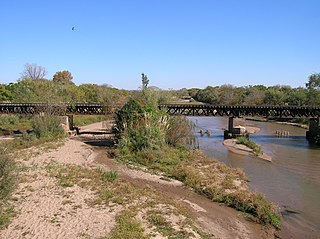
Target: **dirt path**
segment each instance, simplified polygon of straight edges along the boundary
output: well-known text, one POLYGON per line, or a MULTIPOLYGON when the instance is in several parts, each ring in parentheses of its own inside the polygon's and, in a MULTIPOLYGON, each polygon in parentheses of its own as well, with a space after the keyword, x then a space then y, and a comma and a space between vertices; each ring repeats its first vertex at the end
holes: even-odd
MULTIPOLYGON (((203 231, 210 235, 210 238, 220 238, 224 239, 231 238, 273 238, 273 234, 260 225, 245 220, 240 213, 234 210, 210 201, 204 197, 197 195, 177 181, 165 179, 157 175, 152 175, 146 172, 136 170, 114 161, 107 156, 106 150, 111 144, 110 134, 101 134, 106 131, 101 123, 96 123, 81 129, 82 134, 66 141, 63 146, 48 150, 29 149, 20 160, 26 169, 22 172, 24 180, 19 185, 14 196, 17 215, 6 229, 0 232, 0 239, 36 238, 102 238, 109 234, 116 223, 116 216, 125 206, 110 205, 90 206, 86 202, 94 197, 94 192, 87 190, 76 185, 64 188, 56 184, 58 180, 48 173, 47 168, 53 163, 61 165, 79 165, 87 167, 103 167, 109 170, 117 170, 120 178, 131 183, 140 188, 151 188, 164 197, 171 199, 186 209, 191 217, 203 231)), ((154 232, 155 238, 166 238, 154 232)))

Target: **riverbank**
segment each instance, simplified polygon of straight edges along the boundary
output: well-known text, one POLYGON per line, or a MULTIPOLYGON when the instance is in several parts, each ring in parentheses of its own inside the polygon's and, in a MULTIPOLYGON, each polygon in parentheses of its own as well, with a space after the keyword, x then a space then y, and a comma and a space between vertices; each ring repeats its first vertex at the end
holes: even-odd
POLYGON ((282 219, 282 230, 281 234, 282 238, 289 238, 293 239, 306 238, 312 238, 317 239, 320 235, 320 213, 320 206, 318 202, 320 199, 320 189, 319 185, 320 181, 319 173, 320 167, 319 148, 309 144, 305 137, 305 130, 299 127, 293 127, 289 125, 280 125, 273 122, 246 122, 246 124, 258 127, 261 129, 257 134, 251 135, 252 140, 263 147, 264 151, 272 156, 272 163, 268 163, 258 159, 254 156, 243 156, 229 152, 227 148, 223 145, 223 130, 229 122, 226 118, 220 118, 190 117, 192 121, 196 123, 196 129, 208 129, 213 133, 211 137, 198 137, 199 141, 200 149, 209 156, 216 158, 230 166, 243 169, 250 181, 249 184, 252 189, 263 194, 270 200, 278 204, 284 213, 282 219), (290 137, 276 137, 275 132, 279 129, 290 131, 290 137), (299 213, 289 215, 285 213, 287 207, 299 213))
POLYGON ((299 123, 287 122, 279 121, 275 119, 270 120, 265 118, 253 117, 247 117, 244 119, 249 121, 266 122, 271 122, 279 124, 288 125, 301 128, 306 129, 310 128, 309 127, 308 125, 299 123))
POLYGON ((49 236, 56 238, 78 238, 84 237, 97 238, 134 238, 129 236, 121 237, 121 227, 125 226, 130 230, 130 221, 134 221, 134 233, 141 233, 139 238, 146 238, 142 235, 149 235, 153 238, 165 238, 169 235, 182 235, 189 238, 274 238, 273 229, 248 221, 236 211, 213 202, 206 198, 193 193, 180 182, 160 175, 155 175, 132 166, 119 163, 109 158, 106 150, 111 142, 110 135, 101 133, 102 124, 95 124, 88 127, 82 127, 82 135, 67 140, 61 145, 47 149, 43 148, 31 148, 20 152, 17 158, 25 169, 22 173, 22 179, 14 196, 13 204, 16 210, 17 215, 5 230, 0 232, 0 238, 44 238, 49 236), (167 233, 165 237, 162 233, 167 233), (100 133, 93 134, 96 131, 100 133))

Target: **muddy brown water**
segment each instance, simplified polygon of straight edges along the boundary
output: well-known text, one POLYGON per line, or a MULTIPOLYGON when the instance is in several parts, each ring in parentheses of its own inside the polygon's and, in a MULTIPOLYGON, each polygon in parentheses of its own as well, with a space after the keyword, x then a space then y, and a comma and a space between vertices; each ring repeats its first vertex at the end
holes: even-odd
POLYGON ((243 169, 250 180, 250 185, 252 189, 266 196, 269 200, 274 202, 280 206, 282 213, 282 238, 291 238, 295 239, 306 238, 320 238, 320 147, 311 146, 305 138, 306 130, 298 127, 267 122, 243 121, 242 124, 258 127, 262 129, 257 133, 249 137, 263 147, 264 152, 272 156, 272 162, 267 162, 250 155, 239 155, 228 151, 223 145, 223 130, 227 127, 228 119, 221 117, 189 117, 196 125, 196 133, 200 130, 210 130, 211 136, 196 134, 199 142, 200 148, 204 153, 217 159, 225 163, 230 166, 243 169), (275 133, 277 130, 289 131, 291 136, 281 137, 277 137, 275 133))

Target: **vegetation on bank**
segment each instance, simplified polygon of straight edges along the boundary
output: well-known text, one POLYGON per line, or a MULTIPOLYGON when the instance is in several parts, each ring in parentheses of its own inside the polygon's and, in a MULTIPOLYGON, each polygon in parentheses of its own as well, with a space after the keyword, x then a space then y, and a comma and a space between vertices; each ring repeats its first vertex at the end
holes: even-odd
POLYGON ((242 144, 248 147, 254 151, 252 152, 254 152, 258 155, 262 155, 263 153, 263 149, 257 144, 253 141, 249 139, 250 138, 243 136, 241 136, 236 138, 237 140, 237 144, 242 144))
POLYGON ((0 146, 0 229, 1 229, 7 225, 10 221, 11 217, 15 214, 13 209, 9 202, 9 200, 15 187, 17 178, 17 169, 16 164, 13 159, 8 153, 6 148, 1 145, 0 146))
POLYGON ((170 116, 154 107, 144 104, 136 100, 130 100, 121 110, 117 112, 115 120, 118 140, 118 152, 116 155, 120 154, 120 159, 126 162, 138 164, 155 171, 164 173, 167 176, 178 179, 194 189, 197 192, 208 197, 214 201, 223 203, 249 215, 255 221, 265 224, 270 224, 277 228, 280 228, 280 217, 275 206, 270 203, 261 195, 252 192, 248 189, 244 173, 238 169, 233 169, 213 159, 207 157, 202 153, 197 150, 190 150, 190 145, 196 145, 192 133, 192 126, 186 118, 182 117, 170 116))

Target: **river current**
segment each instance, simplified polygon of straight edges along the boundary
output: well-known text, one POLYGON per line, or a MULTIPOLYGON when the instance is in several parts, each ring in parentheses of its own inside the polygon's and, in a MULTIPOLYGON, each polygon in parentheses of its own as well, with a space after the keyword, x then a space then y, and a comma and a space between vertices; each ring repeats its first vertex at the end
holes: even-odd
POLYGON ((218 117, 190 117, 188 118, 196 124, 196 132, 208 130, 211 132, 211 136, 205 135, 201 136, 197 133, 200 149, 206 154, 233 167, 243 169, 248 177, 250 187, 254 190, 264 195, 271 201, 280 206, 283 212, 281 238, 320 238, 320 147, 311 146, 305 138, 306 130, 298 127, 268 122, 242 121, 235 121, 234 125, 240 124, 250 126, 254 126, 261 129, 258 133, 250 135, 250 139, 262 146, 264 152, 272 156, 272 161, 271 163, 250 155, 239 155, 228 151, 223 145, 223 132, 228 123, 228 118, 218 117), (290 132, 290 136, 282 137, 277 137, 275 133, 277 130, 290 132))

